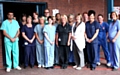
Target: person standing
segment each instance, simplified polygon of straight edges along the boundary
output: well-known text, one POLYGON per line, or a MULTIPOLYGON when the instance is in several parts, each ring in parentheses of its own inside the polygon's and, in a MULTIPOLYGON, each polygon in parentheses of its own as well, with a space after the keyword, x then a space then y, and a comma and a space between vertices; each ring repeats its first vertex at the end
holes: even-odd
POLYGON ((30 16, 27 17, 27 21, 26 25, 23 26, 21 32, 22 30, 22 35, 24 39, 24 68, 25 68, 29 65, 29 61, 30 63, 31 68, 33 68, 35 63, 35 40, 34 29, 34 25, 32 25, 32 17, 30 16))
POLYGON ((47 20, 48 20, 48 25, 45 25, 44 30, 43 28, 44 38, 44 43, 45 57, 45 68, 47 69, 51 69, 49 68, 53 69, 54 68, 53 64, 54 66, 54 51, 55 39, 55 35, 56 27, 51 23, 53 23, 53 19, 52 16, 49 16, 47 20))
POLYGON ((21 22, 19 23, 20 27, 20 31, 19 42, 19 61, 20 63, 18 64, 22 65, 24 62, 24 47, 23 46, 24 40, 22 36, 22 31, 21 31, 23 26, 26 25, 26 14, 22 14, 21 22))
POLYGON ((18 22, 17 21, 13 19, 13 15, 14 15, 12 11, 9 11, 7 15, 8 19, 7 19, 4 21, 3 22, 1 28, 2 31, 3 29, 4 41, 5 47, 6 61, 6 66, 7 64, 6 68, 6 72, 10 72, 12 67, 11 53, 12 51, 13 59, 13 67, 18 70, 22 70, 21 69, 19 66, 19 52, 18 39, 19 41, 18 37, 20 33, 19 28, 20 28, 18 22))
POLYGON ((103 21, 104 19, 102 14, 99 14, 97 17, 98 21, 100 25, 98 37, 98 47, 97 54, 98 52, 97 57, 97 65, 98 65, 102 64, 100 62, 100 47, 101 45, 104 52, 105 58, 107 62, 107 67, 110 67, 111 66, 110 59, 110 53, 109 53, 107 41, 108 33, 109 26, 108 23, 107 23, 103 21))
POLYGON ((80 15, 82 14, 78 15, 75 17, 76 21, 73 25, 72 28, 72 36, 73 46, 73 50, 75 62, 76 65, 72 67, 75 68, 77 70, 81 70, 83 66, 84 67, 85 66, 84 59, 84 54, 83 50, 85 47, 85 36, 84 38, 85 30, 85 24, 86 23, 82 22, 82 15, 80 15))
POLYGON ((57 29, 56 30, 56 45, 59 46, 59 61, 61 68, 62 69, 66 69, 68 65, 69 55, 70 46, 71 32, 72 32, 71 29, 72 28, 67 22, 67 16, 65 15, 61 15, 61 19, 62 23, 58 25, 57 29))
MULTIPOLYGON (((75 66, 75 63, 74 63, 74 55, 73 55, 73 50, 70 48, 70 51, 69 51, 69 65, 75 66)), ((70 25, 73 26, 75 20, 74 20, 74 15, 73 14, 71 14, 68 16, 68 22, 70 25)), ((71 42, 73 41, 71 40, 71 42)), ((71 47, 71 46, 70 47, 71 47)))
POLYGON ((120 53, 119 54, 120 50, 120 20, 118 20, 117 16, 118 18, 118 16, 116 12, 111 12, 110 16, 112 20, 112 22, 110 24, 108 34, 109 44, 110 52, 110 56, 111 60, 110 58, 111 64, 111 66, 113 71, 118 70, 119 66, 120 58, 119 59, 120 53))
POLYGON ((37 25, 39 22, 38 17, 38 13, 37 12, 33 12, 33 19, 32 23, 33 21, 33 25, 37 25))
POLYGON ((45 25, 49 24, 48 23, 48 20, 47 19, 50 15, 50 10, 49 9, 45 9, 44 11, 45 21, 45 25))
POLYGON ((93 10, 89 10, 88 15, 89 17, 89 21, 87 22, 86 23, 85 37, 87 42, 86 45, 87 45, 86 49, 87 49, 88 60, 88 64, 90 64, 90 68, 91 70, 95 70, 96 66, 97 59, 97 55, 98 43, 98 38, 97 38, 99 31, 99 26, 100 26, 98 22, 96 21, 95 20, 95 11, 93 10))
POLYGON ((39 24, 35 26, 34 30, 36 38, 36 54, 38 66, 38 68, 44 67, 45 63, 45 59, 44 46, 43 44, 44 40, 43 27, 44 29, 44 17, 43 16, 39 18, 39 24))

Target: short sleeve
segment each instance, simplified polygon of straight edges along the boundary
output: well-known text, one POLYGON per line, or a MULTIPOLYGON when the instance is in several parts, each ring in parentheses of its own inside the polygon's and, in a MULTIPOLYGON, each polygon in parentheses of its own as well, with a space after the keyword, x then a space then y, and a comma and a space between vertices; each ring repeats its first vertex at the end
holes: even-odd
POLYGON ((20 27, 19 23, 16 21, 16 26, 17 24, 16 28, 19 29, 20 27))
POLYGON ((105 27, 106 33, 108 32, 109 28, 109 27, 108 23, 105 23, 105 27))
POLYGON ((25 25, 24 25, 21 30, 21 32, 25 32, 25 25))
POLYGON ((47 26, 49 25, 45 25, 44 30, 43 28, 43 33, 47 33, 47 26))
POLYGON ((34 32, 37 33, 37 24, 34 29, 34 32))
POLYGON ((0 30, 6 30, 6 25, 4 21, 1 26, 0 30))
POLYGON ((118 19, 117 29, 119 32, 120 28, 120 21, 118 19))
POLYGON ((100 24, 96 21, 96 26, 95 24, 96 30, 100 28, 100 24))
POLYGON ((72 26, 69 25, 69 33, 73 32, 72 31, 72 26))
POLYGON ((59 24, 56 29, 56 33, 59 32, 59 24))

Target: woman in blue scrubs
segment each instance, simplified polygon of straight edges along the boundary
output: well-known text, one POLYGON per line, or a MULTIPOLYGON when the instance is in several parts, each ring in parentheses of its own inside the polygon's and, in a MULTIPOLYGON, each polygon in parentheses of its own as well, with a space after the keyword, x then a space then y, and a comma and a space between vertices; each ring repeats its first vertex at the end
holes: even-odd
POLYGON ((119 56, 120 52, 119 54, 120 50, 120 22, 117 18, 117 16, 116 12, 112 12, 110 16, 113 21, 110 23, 108 37, 109 37, 109 41, 110 53, 111 63, 112 71, 114 71, 118 69, 119 67, 119 62, 120 60, 119 56))
POLYGON ((54 66, 53 68, 54 60, 54 49, 55 39, 55 35, 56 27, 51 23, 53 23, 53 19, 52 16, 50 16, 46 19, 48 20, 48 25, 45 25, 43 31, 45 37, 44 38, 44 43, 45 57, 45 65, 46 69, 48 69, 52 68, 53 70, 54 66))
POLYGON ((34 67, 35 61, 35 39, 34 30, 34 26, 32 24, 32 18, 33 17, 29 16, 27 18, 27 24, 23 26, 21 32, 22 30, 22 35, 24 39, 24 68, 26 68, 29 64, 30 61, 31 68, 34 67))

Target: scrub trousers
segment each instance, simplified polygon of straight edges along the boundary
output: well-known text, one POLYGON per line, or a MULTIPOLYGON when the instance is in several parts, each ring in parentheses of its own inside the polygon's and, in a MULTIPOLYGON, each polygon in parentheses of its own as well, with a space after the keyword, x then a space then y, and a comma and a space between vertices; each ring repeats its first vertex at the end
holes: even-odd
POLYGON ((87 49, 88 59, 88 63, 89 63, 91 68, 95 68, 96 67, 97 59, 97 55, 98 43, 87 43, 87 49))
POLYGON ((54 45, 50 45, 52 46, 44 46, 45 52, 45 67, 52 67, 54 64, 54 45))
POLYGON ((54 64, 57 64, 58 66, 59 62, 59 52, 58 54, 59 47, 55 45, 55 49, 54 54, 55 58, 54 56, 54 64))
POLYGON ((35 62, 35 46, 25 46, 24 49, 25 47, 24 52, 24 67, 27 67, 29 64, 30 61, 30 65, 33 66, 34 66, 35 62))
POLYGON ((19 63, 19 52, 18 41, 16 41, 12 43, 12 42, 9 41, 5 43, 5 48, 6 58, 6 62, 7 68, 10 68, 11 70, 12 66, 11 53, 12 51, 13 59, 13 66, 14 68, 18 67, 19 63))
POLYGON ((115 41, 117 42, 113 43, 111 42, 109 43, 110 51, 110 55, 111 61, 110 59, 111 63, 111 66, 117 69, 119 68, 120 57, 119 59, 120 53, 119 54, 120 50, 120 42, 115 41))
POLYGON ((109 62, 110 64, 110 53, 108 49, 107 40, 102 39, 104 40, 99 40, 98 43, 98 49, 97 54, 98 52, 97 57, 97 62, 100 62, 100 47, 101 45, 105 56, 105 58, 108 64, 109 62))
POLYGON ((44 45, 42 44, 36 44, 36 53, 37 61, 38 65, 43 65, 41 66, 45 65, 45 58, 44 45))
POLYGON ((66 45, 60 45, 59 48, 59 60, 60 66, 63 66, 61 67, 65 66, 64 67, 67 66, 68 66, 69 57, 69 53, 70 47, 66 45))

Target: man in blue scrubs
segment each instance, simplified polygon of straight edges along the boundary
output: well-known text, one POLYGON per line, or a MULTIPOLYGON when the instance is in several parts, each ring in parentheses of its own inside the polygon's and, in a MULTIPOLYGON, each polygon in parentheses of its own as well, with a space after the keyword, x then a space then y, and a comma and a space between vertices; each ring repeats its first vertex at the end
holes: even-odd
POLYGON ((97 59, 97 55, 98 43, 98 38, 97 38, 99 31, 99 24, 96 20, 95 22, 95 11, 93 10, 91 10, 88 12, 89 20, 90 21, 86 22, 86 29, 85 33, 86 43, 87 46, 86 46, 88 58, 88 64, 90 64, 90 68, 91 70, 95 70, 96 66, 97 59))
POLYGON ((98 48, 97 52, 98 50, 97 54, 98 52, 97 57, 97 65, 100 65, 100 47, 101 45, 104 52, 105 58, 107 62, 107 66, 110 67, 111 63, 110 62, 110 54, 108 49, 107 40, 107 36, 109 27, 108 23, 104 22, 103 21, 103 15, 101 14, 99 14, 97 18, 99 23, 100 23, 100 25, 98 37, 98 48))
POLYGON ((13 57, 13 67, 18 70, 20 70, 22 69, 18 66, 19 62, 19 52, 18 41, 18 37, 20 32, 19 31, 19 27, 20 29, 18 22, 15 20, 13 20, 13 12, 11 11, 9 11, 7 15, 8 17, 8 19, 7 19, 2 23, 1 30, 3 30, 3 35, 5 36, 4 39, 5 48, 6 58, 6 63, 7 67, 6 72, 10 72, 12 67, 11 53, 12 51, 13 57))

